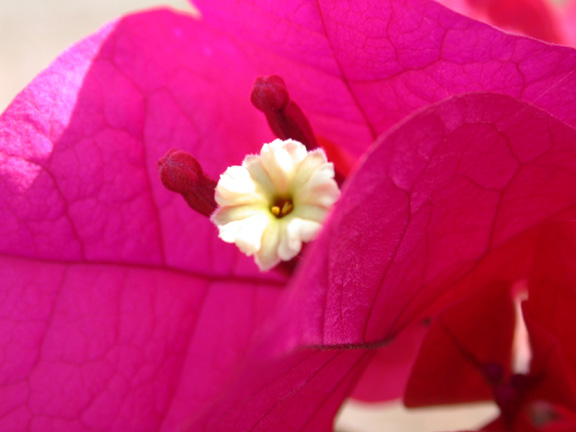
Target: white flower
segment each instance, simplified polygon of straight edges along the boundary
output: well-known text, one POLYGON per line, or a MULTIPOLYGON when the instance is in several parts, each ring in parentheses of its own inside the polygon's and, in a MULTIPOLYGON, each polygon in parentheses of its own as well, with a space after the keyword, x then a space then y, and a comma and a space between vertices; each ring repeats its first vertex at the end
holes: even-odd
POLYGON ((304 145, 294 140, 278 140, 263 145, 259 155, 250 155, 245 158, 242 165, 229 167, 220 177, 214 198, 219 206, 210 219, 219 227, 219 237, 226 242, 236 244, 242 252, 250 256, 254 255, 257 264, 261 270, 269 270, 281 261, 287 261, 293 258, 300 252, 303 242, 307 242, 315 238, 328 211, 341 194, 334 178, 334 165, 328 162, 324 150, 318 149, 308 152, 304 145))

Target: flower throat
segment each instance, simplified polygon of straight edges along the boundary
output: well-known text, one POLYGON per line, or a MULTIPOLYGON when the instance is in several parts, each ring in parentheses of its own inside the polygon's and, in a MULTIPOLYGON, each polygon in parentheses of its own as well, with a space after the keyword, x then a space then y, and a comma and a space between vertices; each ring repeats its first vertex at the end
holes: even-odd
POLYGON ((284 217, 291 213, 294 208, 294 206, 291 198, 276 198, 273 203, 273 204, 270 208, 271 213, 277 218, 279 219, 284 217))

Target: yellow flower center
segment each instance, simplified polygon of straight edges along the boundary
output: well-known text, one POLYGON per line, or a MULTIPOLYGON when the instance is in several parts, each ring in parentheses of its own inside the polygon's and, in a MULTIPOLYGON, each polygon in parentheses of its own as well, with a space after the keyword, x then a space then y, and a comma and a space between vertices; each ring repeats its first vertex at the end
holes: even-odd
POLYGON ((291 213, 294 207, 291 198, 278 198, 274 200, 274 204, 269 208, 274 216, 279 219, 284 217, 291 213))

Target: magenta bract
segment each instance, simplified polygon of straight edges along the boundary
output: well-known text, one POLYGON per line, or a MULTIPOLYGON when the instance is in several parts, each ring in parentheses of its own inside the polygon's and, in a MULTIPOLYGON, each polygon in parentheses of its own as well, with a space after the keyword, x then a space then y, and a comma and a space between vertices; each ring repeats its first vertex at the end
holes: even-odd
MULTIPOLYGON (((448 306, 478 294, 493 280, 531 278, 539 228, 550 221, 573 218, 576 199, 576 131, 576 53, 571 49, 506 34, 453 13, 431 1, 316 2, 303 0, 279 3, 199 0, 205 21, 167 11, 152 11, 116 21, 66 52, 20 94, 0 119, 0 305, 2 360, 0 364, 0 429, 42 431, 172 431, 179 427, 209 431, 330 430, 334 413, 368 368, 386 384, 387 364, 413 363, 427 323, 448 306), (320 238, 308 248, 292 279, 261 272, 233 246, 219 242, 213 226, 160 184, 155 163, 172 147, 191 152, 211 179, 273 138, 264 116, 250 105, 250 92, 256 76, 279 74, 312 126, 319 143, 327 148, 343 174, 357 163, 320 238)), ((411 368, 399 367, 403 375, 381 393, 363 384, 357 394, 368 399, 399 396, 411 368)), ((554 327, 535 315, 540 326, 554 327)))
POLYGON ((566 44, 568 40, 568 35, 563 26, 565 15, 557 2, 546 0, 436 0, 446 6, 470 17, 491 24, 508 31, 529 36, 549 42, 566 44))
POLYGON ((2 355, 0 380, 4 397, 0 398, 0 430, 99 430, 114 431, 173 430, 220 388, 236 367, 261 320, 269 313, 284 284, 280 276, 260 273, 246 257, 217 239, 216 231, 208 219, 192 212, 181 197, 169 193, 160 182, 155 162, 173 145, 189 150, 202 160, 203 168, 215 178, 229 164, 236 163, 270 135, 258 112, 251 110, 247 95, 233 90, 242 79, 248 89, 254 76, 240 67, 234 53, 224 57, 226 43, 194 20, 164 10, 119 20, 68 51, 22 93, 0 120, 0 152, 2 170, 0 215, 2 355), (226 84, 224 79, 213 82, 211 74, 228 69, 230 63, 237 64, 237 73, 226 84), (221 52, 214 58, 203 46, 212 38, 211 45, 221 52))
MULTIPOLYGON (((269 403, 250 424, 256 430, 268 430, 257 425, 286 422, 282 412, 294 410, 298 400, 287 397, 297 387, 300 394, 315 395, 317 404, 322 405, 322 385, 300 378, 288 379, 279 387, 282 378, 299 372, 299 361, 267 379, 268 386, 258 379, 263 351, 278 359, 278 365, 291 360, 302 347, 313 347, 338 353, 338 364, 346 357, 359 360, 362 350, 378 347, 378 341, 389 343, 388 355, 394 360, 394 338, 407 326, 435 318, 439 312, 460 299, 484 296, 493 282, 522 280, 530 277, 539 231, 551 220, 573 219, 576 193, 571 186, 576 180, 576 131, 544 112, 507 96, 488 94, 471 94, 453 98, 423 110, 383 137, 367 155, 347 185, 342 197, 321 236, 307 252, 311 258, 303 262, 275 319, 276 325, 251 360, 253 368, 247 367, 239 383, 255 382, 261 398, 269 403), (277 398, 269 396, 274 387, 277 398)), ((233 426, 241 414, 234 409, 239 399, 230 399, 208 414, 205 420, 213 430, 224 430, 233 426)), ((360 366, 350 365, 311 371, 310 378, 328 376, 343 383, 360 366)), ((505 353, 511 325, 507 324, 500 329, 505 332, 493 348, 496 359, 506 364, 510 357, 505 353)), ((293 418, 298 430, 315 430, 304 425, 323 419, 327 412, 320 410, 302 419, 293 418)), ((466 350, 477 356, 479 351, 490 354, 489 345, 475 347, 473 338, 466 350)), ((487 308, 493 302, 496 311, 505 310, 488 298, 481 297, 487 308)), ((462 401, 474 399, 467 388, 462 401)), ((485 398, 490 395, 483 389, 475 398, 485 398)), ((241 391, 237 389, 230 398, 240 398, 241 391)))

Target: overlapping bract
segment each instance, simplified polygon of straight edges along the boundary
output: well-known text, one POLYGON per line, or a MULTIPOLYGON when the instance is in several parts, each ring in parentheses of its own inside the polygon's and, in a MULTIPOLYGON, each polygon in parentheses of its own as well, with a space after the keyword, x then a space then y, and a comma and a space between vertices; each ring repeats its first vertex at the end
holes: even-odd
POLYGON ((547 0, 436 0, 440 3, 458 12, 508 31, 529 36, 552 43, 568 44, 574 32, 569 24, 569 16, 566 12, 569 1, 561 6, 558 2, 547 0))
MULTIPOLYGON (((198 1, 205 22, 166 11, 154 11, 117 21, 68 51, 22 93, 0 119, 0 259, 1 383, 0 427, 9 430, 173 431, 178 427, 209 431, 330 430, 334 414, 371 362, 411 362, 425 327, 421 322, 497 283, 528 279, 534 286, 534 303, 527 303, 527 323, 561 347, 560 362, 572 361, 569 332, 543 312, 555 307, 561 292, 570 298, 575 282, 561 261, 540 257, 557 243, 542 241, 542 230, 554 221, 569 223, 576 209, 576 108, 576 53, 571 49, 509 35, 457 15, 431 1, 292 2, 224 1, 198 1), (192 152, 213 178, 272 138, 264 117, 249 105, 250 88, 256 75, 281 74, 325 147, 349 165, 370 148, 344 187, 342 198, 319 239, 311 246, 290 283, 276 275, 263 275, 231 245, 222 244, 207 219, 192 213, 180 198, 163 189, 155 171, 156 160, 173 146, 192 152)), ((393 392, 387 389, 386 368, 379 372, 384 396, 400 395, 404 383, 395 376, 393 392)), ((564 256, 571 257, 573 230, 562 229, 564 256)), ((570 313, 568 302, 558 317, 570 313)), ((379 398, 374 388, 365 397, 379 398)))

